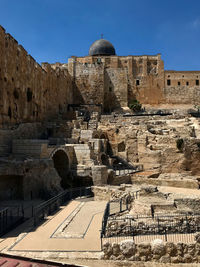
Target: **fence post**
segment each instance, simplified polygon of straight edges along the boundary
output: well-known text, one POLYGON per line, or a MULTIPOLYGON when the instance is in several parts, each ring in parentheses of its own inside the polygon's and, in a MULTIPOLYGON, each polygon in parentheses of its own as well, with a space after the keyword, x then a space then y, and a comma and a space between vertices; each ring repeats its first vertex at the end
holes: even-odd
POLYGON ((159 216, 157 219, 158 229, 158 234, 159 232, 159 216))
POLYGON ((100 229, 100 237, 101 247, 101 251, 103 247, 102 240, 102 231, 100 229))
POLYGON ((165 232, 164 230, 165 236, 165 240, 167 243, 167 238, 166 227, 165 228, 165 232))
POLYGON ((126 210, 128 210, 128 198, 126 198, 126 210))

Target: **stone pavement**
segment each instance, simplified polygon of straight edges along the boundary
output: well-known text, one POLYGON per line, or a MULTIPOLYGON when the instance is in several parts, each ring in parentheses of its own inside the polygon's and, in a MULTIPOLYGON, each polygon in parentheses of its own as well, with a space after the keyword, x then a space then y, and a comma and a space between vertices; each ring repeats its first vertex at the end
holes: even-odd
POLYGON ((100 233, 102 218, 106 204, 106 201, 89 201, 83 202, 80 200, 73 200, 66 206, 61 207, 61 210, 54 215, 48 217, 46 221, 37 228, 32 228, 30 225, 30 221, 22 225, 0 239, 0 251, 5 253, 23 255, 28 255, 30 251, 35 257, 38 252, 79 252, 100 252, 101 250, 100 233), (60 228, 69 235, 67 236, 55 236, 56 231, 60 228), (66 226, 65 222, 70 215, 71 217, 71 222, 66 226), (82 236, 74 237, 72 236, 77 232, 82 236), (22 233, 28 230, 28 226, 30 230, 26 233, 22 233), (68 237, 71 233, 72 237, 68 237))

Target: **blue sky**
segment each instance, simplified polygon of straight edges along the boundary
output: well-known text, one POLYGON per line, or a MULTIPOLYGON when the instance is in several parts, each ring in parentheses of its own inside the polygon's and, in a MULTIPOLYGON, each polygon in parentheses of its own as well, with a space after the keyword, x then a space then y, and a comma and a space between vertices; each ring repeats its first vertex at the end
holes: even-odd
POLYGON ((165 64, 165 69, 186 70, 200 70, 200 0, 104 0, 0 0, 0 24, 35 58, 37 62, 67 62, 67 58, 73 55, 80 56, 84 56, 88 54, 89 48, 93 41, 100 38, 101 33, 114 45, 118 55, 131 55, 154 54, 161 53, 165 64))

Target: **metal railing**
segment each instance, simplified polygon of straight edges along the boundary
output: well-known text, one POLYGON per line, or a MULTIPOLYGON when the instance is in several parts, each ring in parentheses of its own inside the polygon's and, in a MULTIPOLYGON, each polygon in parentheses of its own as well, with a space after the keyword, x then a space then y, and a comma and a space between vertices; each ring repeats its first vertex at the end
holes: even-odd
POLYGON ((0 236, 1 236, 7 233, 7 232, 15 227, 24 221, 24 213, 23 206, 11 206, 9 207, 3 207, 0 211, 0 236))
POLYGON ((34 223, 34 226, 36 226, 43 220, 48 216, 53 214, 54 212, 58 210, 61 205, 72 199, 79 197, 83 197, 83 196, 87 197, 89 196, 93 196, 93 194, 91 190, 91 187, 80 187, 76 188, 68 189, 62 192, 58 195, 50 199, 35 207, 33 207, 32 211, 32 215, 34 223))
POLYGON ((107 223, 108 221, 110 216, 112 216, 116 214, 118 214, 127 210, 130 208, 130 205, 128 197, 124 198, 122 198, 114 200, 109 201, 107 204, 105 209, 104 212, 102 220, 102 227, 100 231, 101 245, 102 248, 102 240, 104 236, 105 238, 106 232, 107 223))
MULTIPOLYGON (((150 241, 153 238, 160 238, 165 241, 174 242, 179 242, 183 240, 193 240, 195 233, 200 231, 200 214, 175 214, 171 215, 147 216, 133 216, 129 217, 113 218, 109 217, 106 221, 106 225, 103 232, 102 231, 101 239, 105 239, 107 241, 116 242, 116 239, 120 241, 124 239, 131 238, 136 242, 150 241)), ((103 241, 101 240, 101 244, 103 241)))
POLYGON ((79 187, 77 188, 67 189, 56 196, 36 206, 29 206, 24 209, 23 205, 14 206, 9 204, 6 206, 1 205, 0 208, 0 236, 4 235, 5 234, 9 231, 11 230, 21 223, 26 219, 30 218, 33 222, 34 226, 36 226, 49 215, 51 215, 58 210, 61 205, 72 199, 85 196, 86 197, 93 196, 93 194, 91 190, 91 187, 79 187), (29 211, 31 212, 26 212, 29 211))
POLYGON ((127 175, 127 174, 131 174, 143 171, 143 165, 132 166, 130 165, 116 164, 118 165, 114 165, 113 168, 114 171, 116 176, 127 175))

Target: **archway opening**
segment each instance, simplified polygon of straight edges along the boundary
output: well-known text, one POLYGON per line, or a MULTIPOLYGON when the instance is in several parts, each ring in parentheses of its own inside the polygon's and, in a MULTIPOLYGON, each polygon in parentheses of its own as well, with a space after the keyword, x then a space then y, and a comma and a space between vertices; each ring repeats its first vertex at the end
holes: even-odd
POLYGON ((108 166, 109 164, 108 156, 104 154, 101 155, 101 160, 102 164, 108 166))
POLYGON ((101 134, 100 139, 106 139, 106 138, 105 134, 101 134))
POLYGON ((71 187, 72 187, 72 180, 69 171, 69 160, 67 154, 62 150, 58 150, 53 156, 53 158, 54 166, 58 174, 61 178, 61 186, 65 189, 71 187))

